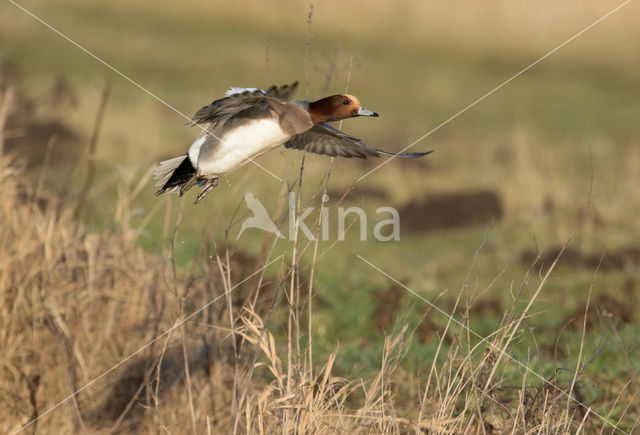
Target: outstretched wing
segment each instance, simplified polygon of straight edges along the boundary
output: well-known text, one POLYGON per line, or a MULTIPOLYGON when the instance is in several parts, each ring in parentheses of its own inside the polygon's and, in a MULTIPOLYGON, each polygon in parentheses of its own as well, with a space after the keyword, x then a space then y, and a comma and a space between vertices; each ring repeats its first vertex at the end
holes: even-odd
POLYGON ((293 137, 283 145, 287 148, 302 150, 310 152, 332 156, 365 158, 368 157, 378 157, 382 155, 410 158, 423 156, 432 152, 396 154, 372 147, 362 142, 358 139, 342 132, 325 123, 320 123, 315 125, 310 129, 305 132, 293 137))
POLYGON ((201 108, 191 119, 191 124, 207 124, 208 130, 214 130, 223 125, 233 116, 269 98, 285 101, 289 100, 297 88, 298 83, 297 81, 292 84, 279 87, 273 86, 266 91, 258 88, 232 88, 227 92, 225 97, 214 101, 210 104, 201 108))

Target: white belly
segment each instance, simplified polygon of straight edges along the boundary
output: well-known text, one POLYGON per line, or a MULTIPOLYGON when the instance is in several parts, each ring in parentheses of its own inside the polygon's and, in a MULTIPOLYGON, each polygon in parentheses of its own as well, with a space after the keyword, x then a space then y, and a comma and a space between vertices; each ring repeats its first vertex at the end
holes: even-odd
POLYGON ((193 143, 189 150, 189 157, 192 163, 198 170, 201 175, 212 177, 227 174, 260 154, 270 151, 286 142, 291 136, 283 132, 276 120, 260 120, 251 122, 245 126, 236 128, 224 134, 219 140, 214 137, 202 135, 193 143))

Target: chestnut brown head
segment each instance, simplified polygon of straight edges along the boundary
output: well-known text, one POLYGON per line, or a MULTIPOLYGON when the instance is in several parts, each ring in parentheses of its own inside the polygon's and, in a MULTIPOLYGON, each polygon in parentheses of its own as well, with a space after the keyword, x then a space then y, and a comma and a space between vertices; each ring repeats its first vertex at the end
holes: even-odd
POLYGON ((340 94, 327 97, 316 101, 309 104, 309 112, 313 123, 335 121, 358 116, 367 116, 378 117, 379 115, 375 112, 368 110, 361 106, 359 100, 354 96, 346 94, 340 94))

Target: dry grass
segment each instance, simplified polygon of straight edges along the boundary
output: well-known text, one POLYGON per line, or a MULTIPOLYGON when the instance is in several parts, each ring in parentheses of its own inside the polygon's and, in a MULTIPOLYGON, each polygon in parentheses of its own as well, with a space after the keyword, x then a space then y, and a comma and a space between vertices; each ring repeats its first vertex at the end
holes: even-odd
MULTIPOLYGON (((255 258, 203 232, 199 251, 190 269, 176 267, 174 256, 183 210, 171 210, 171 201, 157 202, 149 217, 165 209, 164 246, 161 256, 145 252, 135 243, 149 221, 132 224, 132 210, 149 177, 128 169, 118 168, 117 201, 113 217, 102 233, 92 233, 73 217, 85 204, 85 198, 62 198, 47 191, 41 182, 30 184, 17 163, 6 156, 0 163, 0 223, 0 338, 3 350, 0 357, 0 430, 12 433, 37 418, 24 432, 223 433, 343 433, 418 432, 429 433, 540 433, 611 432, 611 426, 572 399, 584 402, 582 373, 593 355, 578 354, 571 369, 542 380, 516 364, 507 356, 521 332, 545 280, 530 292, 528 272, 498 328, 483 340, 468 331, 469 313, 477 298, 470 294, 468 283, 458 292, 453 312, 461 324, 450 319, 437 333, 438 353, 421 367, 411 369, 402 364, 415 331, 404 325, 386 339, 380 351, 379 373, 369 378, 344 379, 334 372, 341 355, 338 348, 322 362, 312 356, 313 286, 318 244, 294 242, 291 264, 260 270, 274 260, 272 239, 264 238, 262 257, 255 258), (311 264, 302 266, 303 253, 314 251, 311 264)), ((565 22, 577 19, 581 26, 616 5, 589 2, 587 8, 546 2, 544 19, 529 20, 533 5, 506 10, 503 0, 446 11, 433 2, 413 6, 415 19, 405 24, 401 42, 417 46, 452 43, 464 55, 513 51, 529 42, 523 57, 536 55, 566 35, 565 22), (452 41, 439 40, 449 27, 463 28, 452 41), (471 21, 492 22, 494 16, 497 24, 478 32, 471 21), (469 38, 477 41, 472 50, 463 48, 469 38)), ((515 216, 542 208, 550 198, 559 204, 574 193, 548 182, 548 172, 561 173, 563 160, 545 171, 532 162, 532 145, 516 131, 512 157, 516 176, 502 188, 509 213, 515 216)), ((591 406, 616 412, 615 417, 603 416, 631 431, 640 411, 634 403, 637 380, 635 374, 622 391, 591 406)), ((108 114, 117 133, 105 131, 110 143, 138 143, 138 129, 123 126, 162 124, 142 102, 134 117, 125 111, 108 114)), ((361 22, 383 24, 409 4, 375 3, 368 9, 340 3, 347 17, 367 15, 361 22)), ((613 41, 627 40, 632 13, 617 16, 609 22, 613 41)), ((125 154, 121 161, 144 161, 148 148, 97 150, 97 155, 125 154)), ((397 165, 385 177, 424 180, 424 171, 409 172, 397 165)), ((569 57, 588 60, 595 46, 592 41, 573 50, 569 57)), ((322 32, 336 32, 349 24, 333 15, 322 32)), ((165 147, 154 127, 145 130, 145 142, 165 147)), ((352 19, 357 30, 368 36, 381 31, 377 25, 360 25, 352 19)), ((300 18, 293 12, 284 20, 278 10, 276 21, 285 27, 300 18)), ((87 109, 76 116, 86 125, 95 114, 87 109)), ((158 12, 194 14, 180 5, 158 12)), ((402 202, 414 193, 403 187, 396 195, 402 202)), ((637 174, 637 159, 628 159, 628 173, 637 174)), ((89 193, 112 191, 112 185, 106 182, 89 193)), ((470 184, 464 177, 438 183, 470 184)), ((625 44, 617 44, 610 57, 627 49, 625 44)), ((232 20, 237 7, 221 11, 232 20)), ((440 315, 429 308, 423 318, 440 315)), ((279 8, 269 7, 264 12, 274 14, 279 8)), ((39 180, 47 179, 45 164, 39 180)), ((281 206, 287 192, 280 192, 281 206)))
MULTIPOLYGON (((172 232, 167 224, 165 257, 150 255, 134 244, 137 229, 128 222, 129 208, 145 181, 121 185, 117 212, 118 230, 91 233, 72 218, 75 205, 26 182, 19 165, 5 157, 0 164, 0 220, 2 224, 0 274, 0 325, 2 348, 0 382, 2 392, 1 431, 12 432, 23 428, 27 432, 110 432, 283 433, 389 432, 466 433, 514 432, 521 433, 570 433, 610 428, 588 408, 576 404, 571 398, 582 400, 580 374, 588 358, 579 354, 569 384, 555 377, 544 381, 515 365, 506 354, 552 268, 528 300, 527 309, 506 311, 500 327, 481 341, 465 329, 471 304, 467 285, 460 290, 454 309, 462 323, 450 320, 440 334, 438 351, 432 361, 414 373, 401 366, 413 333, 406 325, 387 338, 381 351, 380 372, 371 379, 344 379, 333 374, 334 365, 340 355, 337 348, 324 363, 313 362, 301 330, 309 320, 303 316, 308 286, 299 258, 311 244, 294 243, 293 264, 264 274, 261 269, 271 258, 256 260, 236 249, 212 245, 206 233, 197 259, 190 270, 177 270, 171 254, 179 231, 180 211, 172 232), (278 342, 278 329, 288 329, 288 343, 278 342), (282 321, 273 313, 285 302, 288 307, 282 321)), ((610 399, 624 404, 619 420, 636 419, 638 410, 626 395, 610 399)), ((521 292, 527 289, 528 274, 523 281, 521 292)), ((167 217, 172 214, 167 200, 167 217)), ((427 310, 425 317, 437 314, 427 310)))

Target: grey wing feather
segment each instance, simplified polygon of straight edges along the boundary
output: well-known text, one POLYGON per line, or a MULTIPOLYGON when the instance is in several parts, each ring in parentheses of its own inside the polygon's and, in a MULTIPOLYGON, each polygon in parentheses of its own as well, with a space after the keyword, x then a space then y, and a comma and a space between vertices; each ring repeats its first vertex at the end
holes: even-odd
POLYGON ((284 146, 289 149, 295 149, 332 156, 365 158, 368 157, 377 157, 383 155, 407 158, 411 158, 423 156, 432 152, 398 154, 389 152, 367 145, 356 138, 346 134, 336 129, 325 123, 320 123, 315 125, 310 129, 305 132, 291 138, 284 146))
POLYGON ((279 87, 273 86, 266 91, 258 89, 237 93, 231 95, 214 101, 210 104, 201 108, 195 114, 191 119, 190 125, 203 124, 208 124, 207 129, 213 131, 225 124, 229 119, 238 113, 255 106, 256 104, 269 98, 285 101, 290 99, 297 87, 298 83, 297 81, 292 84, 279 87))
POLYGON ((209 124, 207 127, 208 130, 214 130, 223 125, 234 115, 253 106, 257 103, 266 99, 268 97, 260 91, 253 92, 247 91, 241 94, 237 94, 214 101, 210 104, 198 110, 191 119, 191 124, 209 124))
POLYGON ((298 85, 298 81, 294 81, 291 85, 285 85, 278 87, 274 85, 270 87, 267 91, 267 95, 272 98, 282 101, 287 101, 291 99, 296 90, 298 85))

